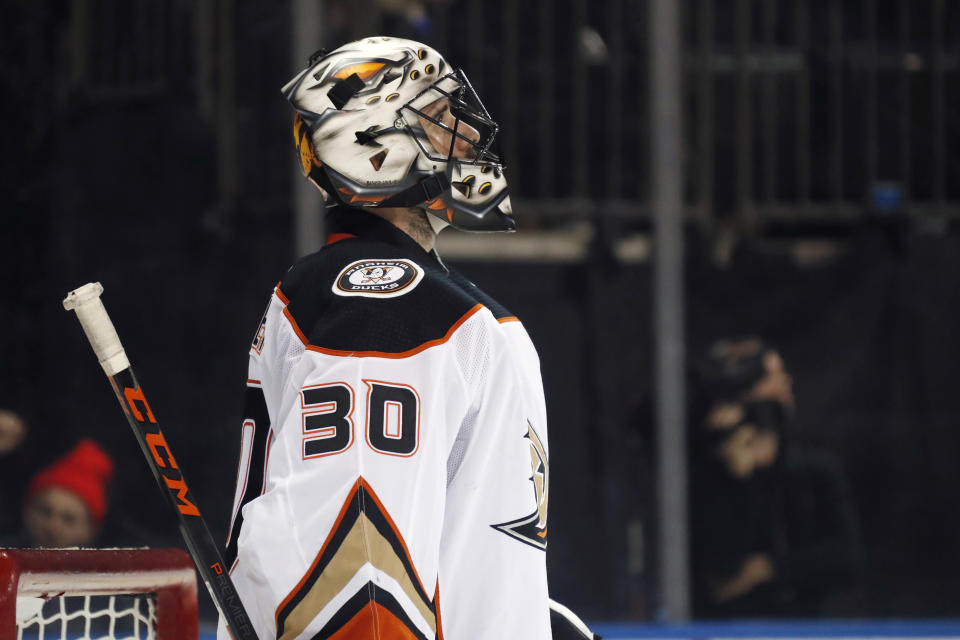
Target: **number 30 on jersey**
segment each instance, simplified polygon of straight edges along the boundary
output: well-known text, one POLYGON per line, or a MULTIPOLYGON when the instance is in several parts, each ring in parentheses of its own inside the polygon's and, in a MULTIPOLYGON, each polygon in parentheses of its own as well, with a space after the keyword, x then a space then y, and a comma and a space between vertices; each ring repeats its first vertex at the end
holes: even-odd
MULTIPOLYGON (((420 397, 414 388, 405 384, 363 379, 366 389, 363 422, 366 444, 377 453, 394 456, 409 457, 415 454, 419 445, 420 397)), ((301 420, 303 442, 302 455, 304 460, 340 454, 353 445, 355 427, 354 414, 356 393, 345 381, 305 386, 300 390, 301 420)))

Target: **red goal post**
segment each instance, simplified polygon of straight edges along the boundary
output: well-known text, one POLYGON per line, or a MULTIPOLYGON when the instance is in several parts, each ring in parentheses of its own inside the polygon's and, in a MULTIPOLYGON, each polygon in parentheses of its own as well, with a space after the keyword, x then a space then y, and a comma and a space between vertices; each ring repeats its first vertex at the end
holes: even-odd
POLYGON ((74 595, 94 596, 149 595, 154 601, 153 637, 157 640, 197 640, 198 634, 197 587, 194 566, 188 554, 180 549, 38 550, 0 549, 0 638, 17 638, 17 598, 51 598, 74 595))

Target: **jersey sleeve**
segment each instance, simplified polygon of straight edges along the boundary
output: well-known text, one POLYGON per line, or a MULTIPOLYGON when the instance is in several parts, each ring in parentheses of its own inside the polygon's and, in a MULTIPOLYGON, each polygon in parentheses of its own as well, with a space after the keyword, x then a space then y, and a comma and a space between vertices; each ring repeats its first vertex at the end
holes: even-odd
POLYGON ((550 638, 549 605, 545 563, 549 485, 549 463, 545 413, 536 354, 519 322, 498 326, 492 320, 479 329, 462 367, 472 393, 470 406, 453 442, 448 463, 448 480, 439 579, 444 632, 447 638, 550 638))
POLYGON ((272 425, 281 383, 275 374, 284 370, 283 363, 297 357, 303 352, 302 344, 291 343, 278 328, 284 320, 282 312, 283 304, 282 298, 275 289, 261 318, 249 349, 248 366, 240 433, 240 451, 230 525, 224 555, 227 566, 232 567, 236 564, 238 538, 243 524, 243 507, 265 492, 267 453, 273 437, 272 425))

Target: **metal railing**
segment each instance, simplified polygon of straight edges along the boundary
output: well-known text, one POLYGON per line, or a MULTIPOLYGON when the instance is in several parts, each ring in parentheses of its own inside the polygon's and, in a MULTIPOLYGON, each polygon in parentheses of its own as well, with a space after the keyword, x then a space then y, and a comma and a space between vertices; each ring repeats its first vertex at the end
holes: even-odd
POLYGON ((835 212, 864 207, 876 186, 897 184, 906 205, 943 213, 960 206, 960 187, 946 177, 960 175, 960 128, 947 129, 948 113, 960 113, 960 93, 954 88, 960 81, 960 8, 940 0, 863 0, 859 2, 764 2, 701 0, 687 4, 694 8, 688 39, 688 85, 695 112, 690 121, 690 149, 694 152, 693 191, 699 214, 707 219, 725 207, 749 225, 772 217, 832 217, 835 212), (733 28, 718 28, 720 7, 733 28), (731 179, 732 193, 718 182, 721 176, 731 179), (724 126, 731 127, 732 136, 723 135, 724 126))
POLYGON ((198 8, 182 0, 167 2, 96 0, 73 0, 70 6, 68 71, 71 88, 94 100, 117 100, 134 99, 169 91, 177 82, 194 76, 195 44, 198 40, 194 33, 198 8))
MULTIPOLYGON (((886 194, 900 192, 905 209, 926 214, 960 214, 960 4, 946 0, 683 0, 685 175, 686 216, 706 224, 726 216, 749 228, 773 220, 847 221, 865 211, 878 184, 886 194)), ((429 42, 466 70, 494 116, 502 123, 503 147, 515 193, 531 217, 562 221, 602 213, 620 218, 649 219, 651 191, 648 0, 463 0, 425 4, 429 26, 408 35, 429 42)), ((73 0, 70 27, 69 81, 88 95, 109 101, 187 87, 204 117, 215 116, 216 136, 233 149, 236 123, 216 117, 236 111, 236 86, 223 75, 242 71, 235 62, 245 44, 231 35, 251 30, 242 21, 258 14, 251 0, 145 1, 73 0)), ((337 15, 366 14, 363 29, 380 29, 382 16, 373 1, 325 0, 322 4, 327 33, 341 39, 360 35, 355 19, 336 26, 337 15)), ((243 109, 266 126, 277 115, 259 100, 243 109)), ((287 71, 287 45, 280 41, 275 50, 261 52, 287 71)), ((221 176, 231 199, 243 198, 244 181, 221 176)), ((262 180, 267 189, 286 188, 287 180, 262 180)), ((290 193, 256 194, 265 201, 283 200, 290 193)), ((276 12, 289 12, 288 2, 279 4, 276 12)), ((246 172, 242 165, 225 171, 246 172)))
MULTIPOLYGON (((684 0, 684 60, 687 214, 707 224, 719 216, 733 216, 747 227, 773 219, 844 221, 868 207, 875 187, 902 192, 903 207, 924 213, 960 213, 960 52, 960 6, 943 0, 870 0, 811 3, 806 0, 684 0)), ((564 217, 596 207, 624 216, 646 216, 649 209, 649 87, 646 27, 649 2, 568 0, 564 2, 470 1, 436 6, 435 44, 469 72, 494 114, 503 121, 504 143, 519 197, 546 216, 564 217)))
POLYGON ((434 6, 435 24, 432 43, 455 64, 464 67, 492 114, 502 123, 504 153, 517 196, 546 217, 583 216, 599 205, 629 215, 649 199, 649 183, 637 178, 646 172, 649 140, 646 80, 646 8, 643 3, 615 0, 604 2, 537 2, 471 0, 434 6))

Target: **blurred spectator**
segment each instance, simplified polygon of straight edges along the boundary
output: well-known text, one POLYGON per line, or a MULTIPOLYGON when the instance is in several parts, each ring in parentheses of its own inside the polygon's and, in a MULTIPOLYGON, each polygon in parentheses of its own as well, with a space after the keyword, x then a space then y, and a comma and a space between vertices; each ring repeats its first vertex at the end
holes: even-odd
POLYGON ((717 342, 704 360, 696 365, 692 418, 692 539, 696 615, 703 617, 809 615, 818 613, 825 598, 838 586, 854 577, 859 566, 860 548, 855 517, 838 463, 829 453, 787 442, 783 428, 792 420, 794 405, 792 381, 779 354, 756 338, 717 342))
POLYGON ((19 447, 25 438, 27 430, 25 421, 17 414, 8 410, 0 409, 0 456, 4 456, 9 454, 19 447))
POLYGON ((23 486, 25 478, 25 464, 23 452, 23 444, 27 437, 28 431, 27 423, 18 413, 5 409, 0 409, 0 537, 14 532, 18 524, 22 501, 23 486))
POLYGON ((23 531, 15 538, 4 541, 4 546, 61 548, 79 546, 91 546, 96 539, 107 511, 106 487, 113 472, 113 461, 93 440, 83 439, 64 456, 32 477, 26 496, 26 505, 23 512, 23 531))
POLYGON ((756 466, 752 446, 757 430, 748 417, 745 405, 734 402, 719 402, 699 414, 694 435, 695 454, 691 462, 692 484, 691 516, 695 614, 699 617, 715 617, 726 613, 727 603, 736 600, 772 578, 773 532, 769 525, 767 509, 755 475, 756 466))

